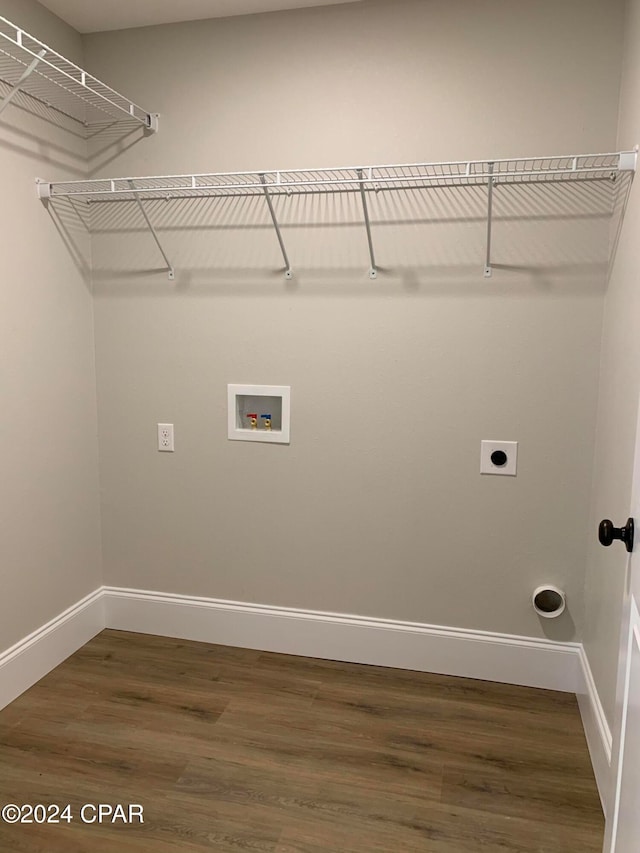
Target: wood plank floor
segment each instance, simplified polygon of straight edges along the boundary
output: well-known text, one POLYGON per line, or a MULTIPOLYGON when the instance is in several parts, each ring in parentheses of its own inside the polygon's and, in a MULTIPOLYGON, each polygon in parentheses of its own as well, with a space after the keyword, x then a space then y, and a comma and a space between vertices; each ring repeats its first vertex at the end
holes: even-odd
POLYGON ((327 851, 468 853, 601 853, 603 819, 575 699, 572 695, 456 678, 309 659, 106 630, 0 713, 0 804, 71 804, 72 823, 15 825, 0 822, 0 852, 7 853, 201 853, 205 851, 274 851, 278 853, 323 853, 327 851), (145 824, 83 824, 78 816, 83 804, 142 804, 145 824))

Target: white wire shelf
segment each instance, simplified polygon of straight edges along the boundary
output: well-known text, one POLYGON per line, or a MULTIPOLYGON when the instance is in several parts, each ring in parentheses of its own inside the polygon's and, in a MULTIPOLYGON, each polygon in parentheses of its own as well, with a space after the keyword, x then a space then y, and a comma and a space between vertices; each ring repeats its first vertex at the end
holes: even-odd
POLYGON ((27 32, 0 15, 0 79, 11 89, 0 103, 1 113, 18 92, 22 91, 44 104, 85 125, 104 123, 114 119, 138 122, 150 131, 157 130, 157 116, 147 111, 88 73, 27 32))
POLYGON ((370 276, 375 279, 377 272, 367 198, 369 193, 406 190, 424 190, 453 187, 482 186, 487 187, 487 251, 484 275, 491 276, 491 240, 493 191, 502 185, 605 181, 615 183, 621 173, 635 173, 637 161, 637 150, 614 153, 492 160, 312 169, 113 178, 60 182, 37 181, 38 196, 45 201, 67 198, 88 204, 116 202, 136 202, 167 264, 171 279, 173 270, 143 203, 158 199, 220 198, 257 195, 265 197, 284 259, 286 276, 291 278, 291 268, 271 197, 315 193, 360 193, 371 261, 370 276))
POLYGON ((314 169, 113 178, 50 183, 40 182, 40 197, 74 197, 88 202, 160 198, 173 199, 193 197, 263 195, 266 188, 271 195, 319 192, 360 191, 363 184, 365 191, 395 190, 411 188, 447 187, 494 184, 533 182, 596 180, 614 180, 619 171, 635 170, 636 151, 622 153, 485 161, 471 161, 314 169))

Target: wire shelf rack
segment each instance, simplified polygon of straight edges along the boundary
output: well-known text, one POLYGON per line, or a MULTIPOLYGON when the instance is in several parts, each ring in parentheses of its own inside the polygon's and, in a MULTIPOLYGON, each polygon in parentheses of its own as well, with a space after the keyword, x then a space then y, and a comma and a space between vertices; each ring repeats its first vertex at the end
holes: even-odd
POLYGON ((86 126, 107 122, 113 119, 135 121, 151 131, 157 130, 157 116, 147 111, 71 62, 51 48, 0 15, 0 80, 11 88, 0 104, 1 113, 18 92, 22 91, 44 104, 86 126))
POLYGON ((535 182, 595 180, 615 180, 618 171, 634 169, 636 152, 486 161, 473 161, 252 172, 240 172, 99 179, 41 184, 41 195, 50 197, 71 196, 88 202, 162 198, 167 199, 253 195, 263 195, 266 189, 270 195, 288 195, 299 193, 360 192, 374 192, 417 188, 421 189, 477 185, 535 182))
POLYGON ((476 186, 487 187, 487 249, 484 273, 487 278, 492 274, 491 265, 492 210, 494 189, 503 185, 606 181, 614 184, 621 173, 635 173, 638 154, 636 150, 614 153, 491 160, 311 169, 92 179, 66 182, 38 182, 38 196, 45 201, 68 198, 89 204, 116 202, 133 202, 138 205, 166 262, 171 279, 174 272, 143 203, 157 199, 221 198, 258 195, 265 197, 285 262, 285 274, 290 279, 292 271, 271 197, 315 193, 355 193, 360 195, 369 248, 371 278, 378 277, 368 205, 368 194, 378 192, 476 186))

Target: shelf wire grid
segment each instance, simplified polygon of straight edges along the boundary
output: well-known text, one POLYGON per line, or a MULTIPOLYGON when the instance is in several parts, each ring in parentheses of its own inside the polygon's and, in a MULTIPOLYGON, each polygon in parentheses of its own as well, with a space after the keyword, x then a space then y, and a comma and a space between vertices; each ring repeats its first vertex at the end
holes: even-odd
POLYGON ((553 183, 594 180, 615 182, 619 172, 632 170, 622 159, 636 152, 602 154, 454 162, 251 172, 232 172, 203 174, 95 179, 47 184, 49 197, 73 197, 87 202, 140 200, 263 195, 266 189, 270 195, 288 195, 314 193, 365 192, 469 186, 487 186, 491 180, 494 186, 528 183, 553 183))
POLYGON ((42 103, 85 125, 89 125, 116 119, 128 119, 147 126, 149 122, 149 113, 45 44, 0 15, 0 80, 10 87, 14 87, 24 72, 41 52, 45 52, 28 78, 20 84, 20 89, 42 103))

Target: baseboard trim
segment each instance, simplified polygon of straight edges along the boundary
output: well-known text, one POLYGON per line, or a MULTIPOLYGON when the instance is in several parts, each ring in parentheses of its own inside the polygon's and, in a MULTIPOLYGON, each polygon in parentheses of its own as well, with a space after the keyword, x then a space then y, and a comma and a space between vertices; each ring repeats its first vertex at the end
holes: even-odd
POLYGON ((342 614, 302 610, 121 588, 104 587, 105 627, 282 653, 432 672, 576 693, 582 682, 580 663, 580 643, 556 643, 548 640, 342 614))
POLYGON ((104 628, 104 594, 102 587, 87 596, 40 628, 0 654, 0 709, 9 704, 87 642, 104 628))
POLYGON ((343 614, 331 613, 111 587, 101 587, 16 644, 0 654, 0 709, 6 706, 105 628, 109 628, 312 657, 438 673, 576 693, 599 791, 606 814, 611 757, 612 738, 584 649, 580 643, 559 643, 541 639, 343 614))
POLYGON ((612 754, 612 733, 605 714, 596 686, 587 656, 582 646, 580 646, 579 653, 580 670, 579 674, 580 682, 576 692, 586 738, 596 781, 604 813, 608 816, 608 799, 610 791, 611 758, 612 754))

